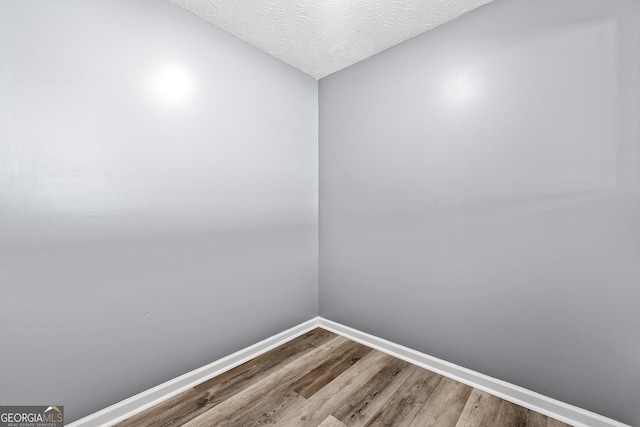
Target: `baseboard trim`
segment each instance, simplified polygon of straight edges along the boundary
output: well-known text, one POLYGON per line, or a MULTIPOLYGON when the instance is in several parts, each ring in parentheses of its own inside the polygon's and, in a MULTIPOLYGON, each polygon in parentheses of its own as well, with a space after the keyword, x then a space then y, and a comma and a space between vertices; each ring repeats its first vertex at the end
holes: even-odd
POLYGON ((577 427, 632 427, 614 420, 569 404, 551 398, 521 387, 471 370, 369 334, 324 318, 318 318, 319 326, 322 328, 429 370, 524 407, 577 427))
POLYGON ((512 384, 505 382, 403 346, 321 317, 316 317, 221 359, 124 400, 72 423, 67 427, 88 427, 111 426, 215 376, 231 369, 303 334, 319 327, 399 358, 408 362, 481 390, 498 397, 577 427, 631 427, 617 421, 512 384))
POLYGON ((317 328, 319 324, 318 318, 314 318, 225 357, 175 378, 87 416, 67 425, 67 427, 94 427, 111 426, 159 403, 185 391, 194 386, 223 373, 303 334, 317 328))

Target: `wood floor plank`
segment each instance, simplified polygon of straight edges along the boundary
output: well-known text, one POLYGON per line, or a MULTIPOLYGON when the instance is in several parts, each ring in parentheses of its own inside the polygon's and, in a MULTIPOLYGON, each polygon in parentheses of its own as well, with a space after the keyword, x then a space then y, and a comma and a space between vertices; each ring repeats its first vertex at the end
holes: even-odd
POLYGON ((557 420, 549 417, 547 417, 547 427, 571 427, 570 425, 557 420))
POLYGON ((432 392, 427 401, 418 412, 412 421, 411 425, 427 427, 455 427, 460 416, 473 389, 466 385, 448 378, 442 378, 435 390, 432 392))
POLYGON ((235 368, 196 386, 195 390, 199 392, 206 392, 210 395, 217 395, 219 400, 223 400, 230 394, 250 383, 255 382, 265 377, 270 373, 284 366, 292 360, 301 356, 317 348, 337 336, 336 334, 317 328, 291 342, 280 346, 273 350, 263 354, 235 368))
POLYGON ((293 360, 317 348, 338 335, 320 328, 316 328, 270 351, 198 385, 187 392, 193 403, 174 404, 174 399, 179 399, 179 395, 118 424, 117 427, 152 426, 177 427, 205 412, 249 385, 267 376, 274 371, 285 366, 293 360), (167 421, 156 420, 153 412, 166 411, 167 421))
POLYGON ((326 343, 298 358, 267 376, 243 389, 185 424, 190 427, 200 427, 209 426, 219 423, 223 425, 233 425, 234 421, 242 416, 262 401, 268 399, 269 394, 279 389, 285 388, 311 370, 318 366, 330 355, 340 351, 341 347, 349 344, 349 340, 340 336, 337 336, 326 343))
POLYGON ((277 413, 273 419, 276 425, 280 426, 284 426, 290 423, 290 421, 299 415, 307 401, 308 400, 298 394, 292 390, 288 390, 294 393, 298 396, 296 400, 291 402, 287 407, 277 413))
POLYGON ((528 423, 527 427, 547 427, 548 421, 548 417, 545 416, 539 413, 530 410, 529 413, 528 419, 528 423))
POLYGON ((337 377, 371 351, 372 349, 356 342, 352 342, 352 347, 347 349, 341 353, 334 356, 294 383, 291 388, 305 398, 309 398, 315 393, 337 377))
POLYGON ((386 365, 394 358, 377 350, 372 350, 361 359, 308 399, 296 416, 282 422, 281 425, 294 427, 305 426, 317 426, 337 408, 347 398, 365 384, 386 365))
POLYGON ((268 425, 278 425, 286 427, 360 427, 370 425, 380 426, 457 427, 569 427, 568 425, 426 370, 322 329, 316 329, 201 384, 194 387, 118 424, 119 427, 198 427, 211 426, 252 427, 268 425))
POLYGON ((204 404, 198 393, 191 389, 172 397, 163 402, 128 419, 115 425, 122 427, 177 427, 182 425, 197 415, 199 410, 204 404))
POLYGON ((230 426, 245 427, 252 427, 266 425, 276 425, 297 411, 303 404, 307 400, 289 388, 284 388, 270 393, 267 398, 259 402, 248 411, 242 415, 234 419, 230 426))
POLYGON ((346 424, 345 424, 334 417, 333 416, 329 416, 317 427, 347 427, 346 424))
POLYGON ((332 355, 323 363, 293 383, 286 389, 272 391, 267 399, 254 407, 244 415, 234 421, 235 425, 246 427, 268 424, 278 423, 289 417, 295 416, 301 412, 307 397, 311 397, 315 393, 337 377, 371 351, 371 348, 353 341, 348 341, 336 354, 332 355), (297 395, 302 398, 296 399, 297 395))
POLYGON ((420 368, 399 359, 395 358, 361 388, 357 391, 338 408, 333 412, 333 416, 350 426, 357 427, 364 426, 397 391, 400 387, 409 377, 418 373, 420 368))
POLYGON ((424 405, 443 377, 429 371, 416 367, 415 373, 408 378, 400 387, 397 391, 379 410, 365 425, 368 426, 405 426, 410 425, 413 419, 422 405, 424 405))
POLYGON ((496 421, 496 425, 514 427, 526 427, 529 423, 529 412, 527 409, 513 403, 502 400, 499 406, 496 421))
POLYGON ((493 427, 497 426, 495 422, 500 404, 502 400, 477 389, 474 389, 468 399, 457 423, 455 427, 493 427))

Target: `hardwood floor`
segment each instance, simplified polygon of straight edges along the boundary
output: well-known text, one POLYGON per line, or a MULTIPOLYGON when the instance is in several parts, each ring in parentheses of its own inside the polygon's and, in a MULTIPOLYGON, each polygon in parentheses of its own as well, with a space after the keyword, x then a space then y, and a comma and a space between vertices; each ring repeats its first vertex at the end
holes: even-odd
POLYGON ((445 427, 502 426, 561 427, 565 424, 388 355, 322 329, 318 328, 233 369, 196 386, 118 424, 119 427, 149 426, 159 427, 180 426, 239 426, 246 427, 270 424, 295 427, 306 426, 338 427, 353 426, 441 426, 445 427))

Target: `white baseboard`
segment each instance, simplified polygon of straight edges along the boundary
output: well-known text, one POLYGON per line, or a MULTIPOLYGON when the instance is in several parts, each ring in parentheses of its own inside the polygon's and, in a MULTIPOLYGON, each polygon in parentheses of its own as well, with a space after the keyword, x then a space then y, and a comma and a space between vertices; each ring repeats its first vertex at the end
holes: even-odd
POLYGON ((500 398, 548 416, 576 427, 631 427, 617 421, 583 409, 548 397, 521 387, 508 383, 417 351, 329 320, 322 318, 317 318, 320 327, 401 359, 483 391, 500 398))
POLYGON ((455 380, 503 399, 577 427, 630 427, 630 426, 597 414, 471 370, 346 326, 321 317, 317 317, 219 360, 150 389, 72 423, 67 427, 88 427, 111 426, 163 401, 293 339, 315 328, 320 327, 434 372, 455 380))
POLYGON ((159 403, 185 391, 207 380, 223 373, 301 335, 318 327, 318 318, 312 319, 225 357, 205 366, 192 371, 131 397, 67 425, 67 427, 92 427, 111 426, 159 403))

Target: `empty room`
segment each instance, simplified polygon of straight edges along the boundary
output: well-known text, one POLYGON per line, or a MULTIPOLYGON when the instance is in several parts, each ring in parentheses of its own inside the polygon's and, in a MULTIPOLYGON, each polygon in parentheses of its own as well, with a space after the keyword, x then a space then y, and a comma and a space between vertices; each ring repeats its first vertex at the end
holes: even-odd
POLYGON ((0 0, 0 426, 44 427, 261 425, 308 426, 640 426, 640 0, 265 0, 0 0))

